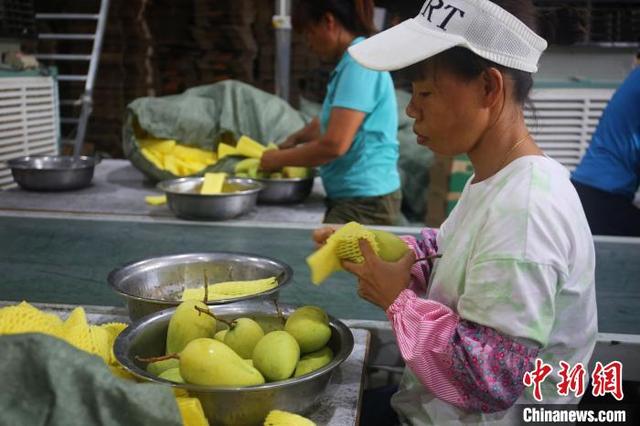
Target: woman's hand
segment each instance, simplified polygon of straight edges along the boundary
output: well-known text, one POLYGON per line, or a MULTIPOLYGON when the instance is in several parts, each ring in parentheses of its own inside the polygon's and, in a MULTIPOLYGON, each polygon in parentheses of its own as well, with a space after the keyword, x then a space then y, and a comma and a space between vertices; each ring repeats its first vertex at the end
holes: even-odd
POLYGON ((283 165, 279 163, 279 158, 280 150, 266 150, 263 154, 260 161, 260 170, 267 172, 275 172, 281 169, 283 165))
POLYGON ((407 254, 397 262, 386 262, 377 256, 367 241, 360 239, 359 244, 365 262, 359 264, 348 262, 343 262, 342 265, 345 269, 358 277, 358 293, 360 297, 380 307, 386 311, 402 291, 408 287, 411 279, 410 271, 415 261, 415 254, 410 249, 407 254))
POLYGON ((285 141, 278 145, 279 149, 287 149, 294 148, 299 143, 298 140, 298 135, 299 134, 295 133, 287 137, 285 141))
POLYGON ((323 246, 328 238, 339 228, 335 226, 327 226, 325 227, 319 228, 313 231, 312 238, 316 245, 316 248, 323 246))

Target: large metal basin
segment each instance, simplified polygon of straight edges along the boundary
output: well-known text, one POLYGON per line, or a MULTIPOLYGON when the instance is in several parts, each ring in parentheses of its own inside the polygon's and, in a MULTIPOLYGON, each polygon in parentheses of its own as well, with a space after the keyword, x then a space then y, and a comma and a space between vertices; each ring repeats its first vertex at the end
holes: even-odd
POLYGON ((175 215, 181 218, 193 220, 227 220, 248 213, 256 207, 258 194, 263 188, 262 184, 252 179, 236 178, 228 178, 223 189, 224 193, 208 195, 199 194, 205 178, 199 177, 190 177, 160 182, 157 187, 166 193, 168 205, 175 215))
POLYGON ((60 191, 80 189, 90 185, 94 172, 95 165, 100 161, 96 158, 83 156, 76 157, 66 156, 37 156, 26 156, 10 160, 6 163, 11 169, 14 180, 22 189, 38 191, 60 191))
POLYGON ((158 311, 177 306, 184 288, 203 288, 205 271, 210 284, 226 281, 251 280, 278 276, 278 287, 259 294, 224 300, 210 301, 208 305, 219 305, 251 299, 262 299, 277 300, 280 289, 291 281, 293 272, 290 266, 280 261, 266 257, 245 253, 223 252, 213 252, 209 253, 194 253, 156 257, 130 263, 111 271, 107 279, 113 290, 126 298, 130 319, 135 320, 158 311))
MULTIPOLYGON (((282 381, 247 387, 211 387, 173 383, 153 376, 144 370, 144 363, 137 361, 135 357, 150 357, 164 355, 167 327, 175 308, 148 316, 133 324, 120 334, 114 345, 114 353, 119 362, 134 375, 147 381, 166 384, 173 387, 187 390, 191 396, 198 397, 211 425, 261 425, 270 410, 279 409, 299 413, 308 412, 326 388, 333 372, 352 352, 354 344, 353 336, 349 328, 340 321, 330 316, 330 323, 332 334, 329 344, 334 353, 334 359, 326 366, 307 375, 282 381)), ((249 301, 221 306, 210 307, 215 315, 229 320, 241 317, 250 317, 262 324, 266 332, 283 327, 277 315, 274 303, 267 301, 249 301)), ((285 317, 296 308, 289 305, 279 305, 285 317)))

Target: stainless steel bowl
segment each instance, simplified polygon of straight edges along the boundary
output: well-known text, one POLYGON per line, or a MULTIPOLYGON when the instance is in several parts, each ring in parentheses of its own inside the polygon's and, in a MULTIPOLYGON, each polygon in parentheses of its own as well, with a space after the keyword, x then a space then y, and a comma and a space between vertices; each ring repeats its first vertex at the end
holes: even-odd
MULTIPOLYGON (((328 365, 307 375, 282 381, 247 387, 212 387, 173 383, 159 378, 147 372, 144 368, 144 364, 136 360, 136 355, 143 358, 164 355, 166 336, 169 321, 175 309, 160 312, 144 318, 130 326, 119 335, 114 344, 114 352, 117 359, 126 369, 136 376, 151 382, 162 383, 188 391, 190 395, 199 398, 209 422, 218 425, 261 425, 270 410, 277 409, 301 413, 307 412, 318 399, 326 388, 334 371, 352 352, 354 345, 353 335, 347 326, 337 319, 329 316, 332 334, 329 344, 334 353, 334 358, 328 365)), ((281 321, 277 318, 274 303, 265 301, 259 302, 252 301, 221 306, 213 308, 213 312, 224 319, 234 319, 240 317, 249 317, 261 323, 266 332, 283 327, 281 321)), ((294 310, 294 306, 280 305, 280 309, 286 316, 294 310)))
POLYGON ((305 200, 310 194, 312 190, 314 181, 313 177, 309 178, 293 178, 271 179, 255 179, 265 187, 258 195, 258 202, 268 204, 288 204, 299 203, 305 200))
POLYGON ((59 191, 79 189, 90 185, 94 172, 94 167, 100 161, 96 158, 83 156, 76 158, 68 156, 26 156, 10 160, 6 163, 11 169, 14 180, 21 187, 28 190, 43 191, 59 191))
POLYGON ((278 276, 278 284, 275 288, 259 294, 224 300, 210 301, 209 305, 219 305, 251 299, 267 299, 276 300, 281 289, 291 281, 293 272, 290 266, 280 261, 266 257, 243 253, 223 252, 214 252, 210 253, 194 253, 156 257, 130 263, 111 271, 107 280, 112 289, 126 298, 130 318, 134 320, 161 310, 177 306, 184 288, 198 288, 204 286, 204 272, 210 284, 225 281, 251 280, 278 276))
POLYGON ((191 177, 159 182, 157 187, 166 193, 169 208, 179 217, 186 219, 201 220, 226 220, 249 212, 256 207, 258 194, 263 188, 262 184, 252 179, 238 178, 227 178, 225 185, 224 192, 219 194, 207 195, 200 194, 200 190, 204 180, 202 177, 191 177))

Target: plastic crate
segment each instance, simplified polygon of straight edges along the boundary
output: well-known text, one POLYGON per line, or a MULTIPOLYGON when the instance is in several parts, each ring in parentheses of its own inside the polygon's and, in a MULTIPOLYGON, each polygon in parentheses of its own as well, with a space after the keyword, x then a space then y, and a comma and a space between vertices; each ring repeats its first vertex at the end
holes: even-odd
POLYGON ((0 39, 27 39, 36 37, 36 28, 34 2, 31 0, 0 0, 0 39))
POLYGON ((59 118, 56 80, 52 77, 36 76, 38 77, 12 77, 0 78, 0 189, 6 189, 15 186, 11 172, 6 163, 7 160, 25 155, 56 155, 59 151, 59 118))

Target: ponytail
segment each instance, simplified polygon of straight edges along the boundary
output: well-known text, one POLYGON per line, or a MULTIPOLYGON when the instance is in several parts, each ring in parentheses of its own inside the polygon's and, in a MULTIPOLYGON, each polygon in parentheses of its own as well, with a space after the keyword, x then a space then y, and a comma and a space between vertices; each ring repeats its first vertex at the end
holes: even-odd
POLYGON ((374 11, 374 5, 372 0, 353 0, 355 13, 355 20, 360 31, 356 32, 360 35, 370 36, 374 34, 376 31, 373 21, 374 11))
POLYGON ((373 0, 294 0, 292 17, 294 28, 299 31, 310 23, 316 23, 320 21, 326 13, 330 13, 348 30, 358 36, 370 36, 376 32, 373 21, 374 9, 374 5, 373 0))

